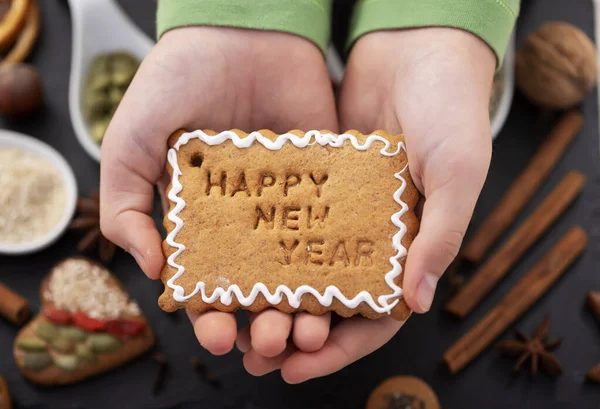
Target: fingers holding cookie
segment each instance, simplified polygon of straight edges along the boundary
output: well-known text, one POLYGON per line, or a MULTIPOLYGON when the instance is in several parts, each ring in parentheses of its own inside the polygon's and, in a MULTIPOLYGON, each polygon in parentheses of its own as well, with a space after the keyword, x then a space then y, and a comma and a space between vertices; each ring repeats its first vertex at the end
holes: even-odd
POLYGON ((262 376, 277 370, 279 370, 284 362, 297 351, 294 345, 290 342, 282 353, 277 356, 269 358, 263 356, 251 349, 245 354, 243 360, 244 366, 247 372, 254 376, 262 376))
POLYGON ((294 353, 282 363, 281 370, 282 377, 287 383, 294 384, 300 383, 311 379, 328 375, 339 370, 378 349, 392 338, 395 333, 401 328, 404 323, 388 317, 377 320, 370 320, 358 317, 343 320, 343 321, 331 330, 329 337, 322 348, 315 352, 305 352, 299 351, 294 353))
POLYGON ((305 313, 298 313, 294 319, 294 324, 292 336, 295 346, 300 350, 304 352, 315 352, 322 348, 328 338, 331 320, 331 313, 327 313, 321 316, 315 316, 305 313))
POLYGON ((292 330, 293 316, 274 309, 269 309, 257 314, 251 314, 251 323, 250 327, 251 343, 252 350, 264 357, 271 358, 278 356, 286 349, 287 341, 292 330))
POLYGON ((195 334, 201 346, 214 355, 223 355, 231 351, 233 348, 237 332, 236 319, 234 314, 216 311, 211 311, 201 314, 195 313, 188 310, 187 314, 193 326, 195 334))

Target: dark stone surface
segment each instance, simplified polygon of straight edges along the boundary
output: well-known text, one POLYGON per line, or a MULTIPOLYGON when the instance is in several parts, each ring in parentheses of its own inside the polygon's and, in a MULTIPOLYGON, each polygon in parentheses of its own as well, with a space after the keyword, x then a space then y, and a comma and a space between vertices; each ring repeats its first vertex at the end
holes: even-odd
MULTIPOLYGON (((242 408, 353 409, 363 408, 370 390, 387 377, 399 374, 412 374, 425 379, 436 390, 445 409, 566 408, 598 408, 600 404, 600 386, 584 384, 584 374, 600 357, 600 328, 584 307, 583 296, 590 289, 600 289, 600 180, 598 176, 598 120, 595 93, 584 100, 581 108, 586 117, 583 131, 519 220, 523 220, 569 169, 579 169, 589 177, 583 196, 471 316, 461 323, 441 313, 441 304, 448 294, 448 286, 442 285, 430 314, 413 317, 392 341, 375 353, 333 376, 296 386, 287 385, 275 374, 256 379, 244 372, 238 351, 223 357, 211 357, 198 345, 183 313, 171 319, 156 307, 157 290, 127 255, 120 253, 112 267, 147 314, 158 336, 159 348, 166 354, 170 364, 170 374, 161 395, 153 398, 151 390, 156 364, 147 356, 111 373, 74 386, 52 389, 42 389, 27 383, 16 370, 12 357, 12 341, 18 329, 0 319, 0 371, 11 387, 17 407, 55 408, 160 407, 242 408), (556 381, 542 375, 532 381, 525 373, 513 377, 510 373, 512 362, 490 349, 457 376, 450 376, 440 363, 442 353, 505 295, 514 283, 574 224, 581 224, 591 236, 589 249, 574 267, 517 324, 530 332, 547 313, 552 317, 551 336, 565 336, 564 345, 555 353, 563 363, 566 373, 556 381), (223 382, 222 390, 216 390, 197 380, 190 364, 191 356, 199 356, 223 382)), ((32 61, 42 71, 45 93, 45 108, 32 120, 3 122, 4 127, 27 133, 47 142, 63 153, 76 172, 80 190, 84 195, 98 187, 98 165, 89 158, 77 142, 70 124, 67 95, 71 47, 71 28, 68 8, 64 0, 43 0, 43 31, 32 61)), ((474 216, 475 225, 485 217, 540 143, 555 117, 541 114, 517 93, 507 123, 494 146, 494 156, 488 180, 474 216)), ((35 255, 24 257, 0 257, 0 279, 26 296, 36 309, 39 305, 37 290, 40 280, 54 263, 74 253, 78 235, 68 232, 54 247, 35 255)), ((593 9, 590 0, 525 0, 518 28, 519 40, 543 21, 553 19, 570 21, 593 35, 593 9)), ((154 1, 121 0, 121 4, 147 33, 154 34, 154 1)), ((339 17, 335 21, 336 33, 343 33, 343 23, 339 17)), ((337 9, 346 9, 349 4, 340 4, 337 9)))

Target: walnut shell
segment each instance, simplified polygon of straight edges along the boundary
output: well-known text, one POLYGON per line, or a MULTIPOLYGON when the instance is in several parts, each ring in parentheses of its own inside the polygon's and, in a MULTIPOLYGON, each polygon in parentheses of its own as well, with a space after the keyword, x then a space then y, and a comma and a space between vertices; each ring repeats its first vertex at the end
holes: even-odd
POLYGON ((533 33, 529 36, 525 43, 518 51, 516 55, 516 82, 519 90, 533 102, 545 108, 558 109, 565 109, 578 104, 593 89, 596 82, 596 51, 595 46, 588 36, 576 27, 570 24, 562 22, 549 22, 542 25, 533 33))

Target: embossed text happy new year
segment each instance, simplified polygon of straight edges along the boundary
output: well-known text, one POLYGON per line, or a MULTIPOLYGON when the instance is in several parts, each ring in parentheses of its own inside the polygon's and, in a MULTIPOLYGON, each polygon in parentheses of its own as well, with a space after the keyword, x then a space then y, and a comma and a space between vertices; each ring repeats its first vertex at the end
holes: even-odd
MULTIPOLYGON (((307 232, 312 234, 305 234, 292 240, 278 237, 279 251, 274 260, 284 266, 301 263, 306 265, 338 267, 369 266, 373 264, 373 254, 375 250, 373 241, 363 237, 335 238, 326 238, 323 234, 332 216, 332 210, 329 205, 316 203, 303 205, 292 205, 277 203, 256 204, 252 209, 253 215, 251 228, 255 230, 276 230, 282 232, 307 232)), ((327 173, 261 172, 248 177, 245 172, 219 172, 215 173, 205 169, 203 173, 201 194, 210 197, 263 197, 268 190, 274 191, 281 197, 293 197, 296 193, 305 202, 309 202, 303 194, 298 193, 298 187, 308 185, 312 187, 314 197, 321 198, 331 182, 327 173)))

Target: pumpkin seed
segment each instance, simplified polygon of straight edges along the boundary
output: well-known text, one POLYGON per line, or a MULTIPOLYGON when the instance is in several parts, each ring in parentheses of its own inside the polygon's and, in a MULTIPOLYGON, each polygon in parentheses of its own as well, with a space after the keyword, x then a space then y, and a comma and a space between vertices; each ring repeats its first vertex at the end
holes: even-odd
POLYGON ((89 344, 94 352, 101 353, 107 353, 116 351, 120 347, 121 343, 118 338, 106 333, 99 333, 95 334, 91 334, 88 339, 89 344))
POLYGON ((76 347, 76 354, 80 359, 82 361, 94 361, 95 359, 95 355, 90 346, 86 344, 77 344, 76 347))
POLYGON ((47 342, 41 339, 34 336, 24 336, 17 339, 17 347, 26 351, 45 351, 47 347, 47 342))
POLYGON ((73 351, 74 347, 74 343, 70 340, 64 337, 57 337, 57 338, 53 340, 50 344, 52 348, 53 349, 60 352, 65 353, 69 353, 73 351))
POLYGON ((58 336, 58 330, 57 326, 46 320, 42 320, 37 323, 36 329, 36 334, 41 338, 47 341, 51 341, 58 336))
POLYGON ((23 363, 23 367, 26 369, 35 371, 40 370, 45 368, 51 364, 52 360, 50 356, 47 352, 41 352, 29 352, 24 355, 23 363))
POLYGON ((67 326, 59 328, 59 335, 71 341, 78 342, 83 341, 87 338, 88 334, 87 332, 77 327, 73 326, 67 326))
POLYGON ((54 364, 59 368, 66 371, 73 371, 79 368, 79 358, 75 355, 55 355, 54 358, 54 364))

